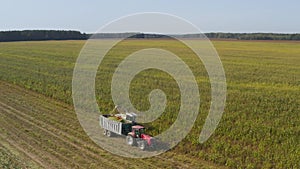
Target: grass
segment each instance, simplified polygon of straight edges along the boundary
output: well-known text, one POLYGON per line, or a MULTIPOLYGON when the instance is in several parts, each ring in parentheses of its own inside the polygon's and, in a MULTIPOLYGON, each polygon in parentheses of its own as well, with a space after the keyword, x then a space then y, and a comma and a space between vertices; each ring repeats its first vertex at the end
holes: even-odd
MULTIPOLYGON (((213 41, 223 63, 226 75, 228 88, 226 108, 222 119, 216 131, 210 139, 203 144, 198 144, 198 137, 205 118, 207 114, 210 101, 210 92, 207 74, 201 63, 195 60, 196 58, 181 45, 175 42, 163 41, 155 42, 151 40, 133 40, 123 42, 114 50, 107 55, 100 66, 97 76, 96 83, 97 88, 96 95, 100 110, 108 113, 114 106, 110 96, 110 85, 109 81, 116 67, 129 52, 147 47, 163 47, 170 50, 179 55, 191 68, 196 77, 201 93, 201 103, 200 112, 195 125, 190 134, 176 147, 171 151, 187 158, 192 157, 199 158, 222 165, 235 168, 299 168, 300 148, 300 87, 300 43, 292 42, 213 41)), ((46 41, 44 42, 20 42, 0 43, 0 80, 7 81, 69 104, 72 104, 71 87, 73 68, 80 50, 86 41, 46 41)), ((154 135, 162 132, 169 127, 176 118, 179 107, 179 91, 172 77, 163 72, 156 70, 147 70, 142 72, 132 81, 130 95, 133 104, 140 110, 146 110, 150 106, 147 99, 150 91, 156 88, 163 90, 166 94, 168 99, 168 104, 164 114, 152 124, 144 124, 149 127, 149 132, 154 135)))

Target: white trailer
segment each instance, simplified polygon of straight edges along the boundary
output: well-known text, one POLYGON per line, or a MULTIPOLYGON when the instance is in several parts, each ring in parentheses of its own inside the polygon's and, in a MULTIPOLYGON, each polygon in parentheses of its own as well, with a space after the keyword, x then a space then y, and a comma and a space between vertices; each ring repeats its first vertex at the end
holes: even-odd
POLYGON ((120 122, 113 120, 112 120, 108 118, 113 116, 111 115, 101 115, 99 118, 99 123, 100 125, 104 130, 103 134, 109 137, 113 135, 111 134, 123 135, 127 136, 128 133, 132 131, 132 127, 135 123, 132 121, 120 122))

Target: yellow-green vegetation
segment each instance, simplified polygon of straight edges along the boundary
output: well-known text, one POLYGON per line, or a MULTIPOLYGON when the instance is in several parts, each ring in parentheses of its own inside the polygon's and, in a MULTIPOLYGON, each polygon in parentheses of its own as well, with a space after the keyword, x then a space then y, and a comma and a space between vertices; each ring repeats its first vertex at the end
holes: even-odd
POLYGON ((22 162, 17 157, 12 154, 11 153, 10 151, 3 147, 0 147, 0 164, 1 164, 0 166, 4 169, 8 169, 12 168, 21 169, 22 167, 22 162))
MULTIPOLYGON (((11 168, 17 169, 30 168, 34 169, 39 168, 37 164, 33 161, 31 161, 23 154, 19 152, 15 148, 15 147, 6 141, 1 137, 0 140, 0 168, 3 169, 13 169, 11 168)), ((1 130, 2 134, 4 131, 2 131, 4 129, 1 129, 1 130)))
POLYGON ((127 121, 121 118, 119 118, 115 116, 110 116, 112 117, 108 117, 108 119, 113 120, 119 122, 124 123, 127 121))
MULTIPOLYGON (((96 80, 96 95, 100 110, 108 113, 114 106, 110 94, 110 80, 118 64, 132 51, 149 47, 161 47, 169 50, 181 57, 193 71, 199 86, 201 97, 201 103, 200 112, 194 127, 188 136, 177 146, 171 151, 181 156, 198 158, 221 165, 240 168, 299 168, 300 148, 300 54, 300 43, 294 42, 271 42, 213 41, 223 63, 226 75, 228 88, 226 108, 219 126, 211 138, 203 144, 198 144, 198 138, 210 105, 210 86, 207 74, 201 62, 191 53, 186 50, 182 44, 165 40, 129 40, 121 43, 105 57, 99 68, 96 80)), ((66 103, 72 104, 71 88, 72 84, 72 73, 78 54, 86 41, 48 41, 43 42, 20 42, 0 43, 0 79, 29 89, 66 103)), ((151 124, 145 124, 148 132, 153 135, 160 133, 167 129, 176 119, 180 104, 180 93, 178 87, 172 77, 160 70, 147 70, 140 73, 131 83, 130 97, 133 104, 140 110, 145 110, 149 109, 148 95, 151 90, 158 88, 166 93, 168 101, 165 113, 151 124)))

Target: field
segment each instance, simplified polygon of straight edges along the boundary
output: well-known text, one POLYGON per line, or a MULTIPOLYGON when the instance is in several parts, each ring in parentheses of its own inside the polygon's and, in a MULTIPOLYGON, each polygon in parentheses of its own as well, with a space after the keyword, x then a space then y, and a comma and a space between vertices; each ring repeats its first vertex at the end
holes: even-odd
MULTIPOLYGON (((20 168, 27 166, 31 168, 127 168, 213 168, 217 167, 242 168, 299 168, 300 148, 300 43, 294 42, 273 41, 268 42, 236 41, 213 41, 223 63, 226 75, 228 88, 225 112, 217 129, 211 138, 203 144, 198 143, 198 137, 209 107, 210 99, 210 87, 205 69, 198 61, 179 44, 163 40, 130 40, 121 43, 117 49, 107 55, 100 66, 96 80, 96 96, 100 111, 109 112, 114 106, 110 96, 110 85, 109 81, 116 67, 130 49, 138 49, 155 45, 159 47, 164 47, 178 54, 191 68, 196 77, 201 93, 201 103, 200 112, 194 127, 188 136, 172 150, 160 156, 146 159, 128 159, 113 155, 103 150, 93 143, 83 131, 79 124, 72 106, 72 78, 73 68, 79 53, 86 41, 55 41, 33 42, 18 42, 0 43, 0 114, 0 144, 0 163, 1 168, 15 167, 20 168)), ((147 100, 149 92, 156 88, 162 89, 166 93, 168 100, 167 108, 162 117, 150 124, 145 124, 149 129, 149 133, 153 135, 159 134, 169 127, 176 118, 179 107, 178 89, 174 80, 166 73, 156 70, 149 70, 141 72, 132 82, 130 96, 133 103, 140 111, 150 108, 147 100)))

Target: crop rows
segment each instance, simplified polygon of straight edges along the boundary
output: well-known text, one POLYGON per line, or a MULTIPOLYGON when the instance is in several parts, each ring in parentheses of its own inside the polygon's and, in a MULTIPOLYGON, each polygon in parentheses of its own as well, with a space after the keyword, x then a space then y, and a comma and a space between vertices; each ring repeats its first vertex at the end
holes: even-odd
MULTIPOLYGON (((118 64, 132 51, 149 47, 162 47, 169 50, 178 55, 188 64, 196 77, 201 95, 201 103, 200 112, 194 127, 188 136, 177 146, 169 152, 157 158, 169 158, 178 160, 191 165, 197 162, 188 159, 200 159, 223 166, 247 168, 298 168, 300 155, 300 113, 300 91, 299 87, 300 83, 300 43, 284 42, 259 42, 217 41, 213 42, 222 60, 226 75, 228 88, 226 108, 222 119, 216 131, 210 139, 203 144, 198 143, 198 138, 210 104, 210 86, 206 71, 200 62, 180 44, 166 40, 131 40, 123 42, 105 57, 98 70, 96 81, 96 95, 99 108, 102 112, 109 112, 114 106, 110 93, 110 80, 118 64)), ((31 127, 33 123, 38 125, 33 128, 36 133, 45 133, 37 127, 41 125, 50 132, 56 134, 60 139, 63 135, 65 140, 55 139, 55 136, 48 133, 45 139, 58 141, 49 144, 49 149, 41 149, 45 152, 52 152, 55 158, 68 160, 74 158, 73 162, 69 161, 65 163, 76 168, 76 163, 81 166, 81 163, 98 164, 96 160, 100 153, 106 166, 118 166, 131 166, 127 159, 117 160, 112 162, 107 159, 113 156, 91 144, 85 145, 90 141, 80 127, 72 107, 71 87, 73 68, 80 50, 85 41, 51 41, 47 42, 17 42, 0 44, 0 80, 15 84, 38 93, 36 97, 39 104, 28 105, 25 98, 20 99, 9 94, 3 94, 4 101, 8 101, 16 106, 20 104, 25 106, 18 106, 20 112, 28 111, 30 117, 22 116, 27 120, 26 127, 31 127), (53 103, 48 103, 40 94, 52 98, 59 106, 53 109, 53 103), (77 151, 82 151, 88 156, 86 159, 75 155, 77 151), (60 149, 54 146, 58 144, 66 149, 60 149), (60 157, 63 151, 69 156, 60 157)), ((161 71, 155 70, 147 70, 142 72, 131 82, 130 99, 137 109, 146 111, 149 107, 148 94, 154 89, 159 88, 167 94, 168 103, 165 112, 161 117, 150 124, 145 124, 150 134, 155 135, 160 133, 167 129, 176 119, 180 101, 180 94, 176 83, 172 77, 161 71)), ((9 116, 9 112, 5 113, 6 120, 15 119, 11 121, 12 128, 17 125, 17 119, 9 116)), ((138 162, 151 168, 152 162, 156 160, 152 158, 138 162)), ((173 162, 161 160, 161 166, 166 167, 173 162)), ((4 105, 3 107, 15 113, 12 109, 4 105)), ((25 131, 20 133, 31 134, 25 131)))

